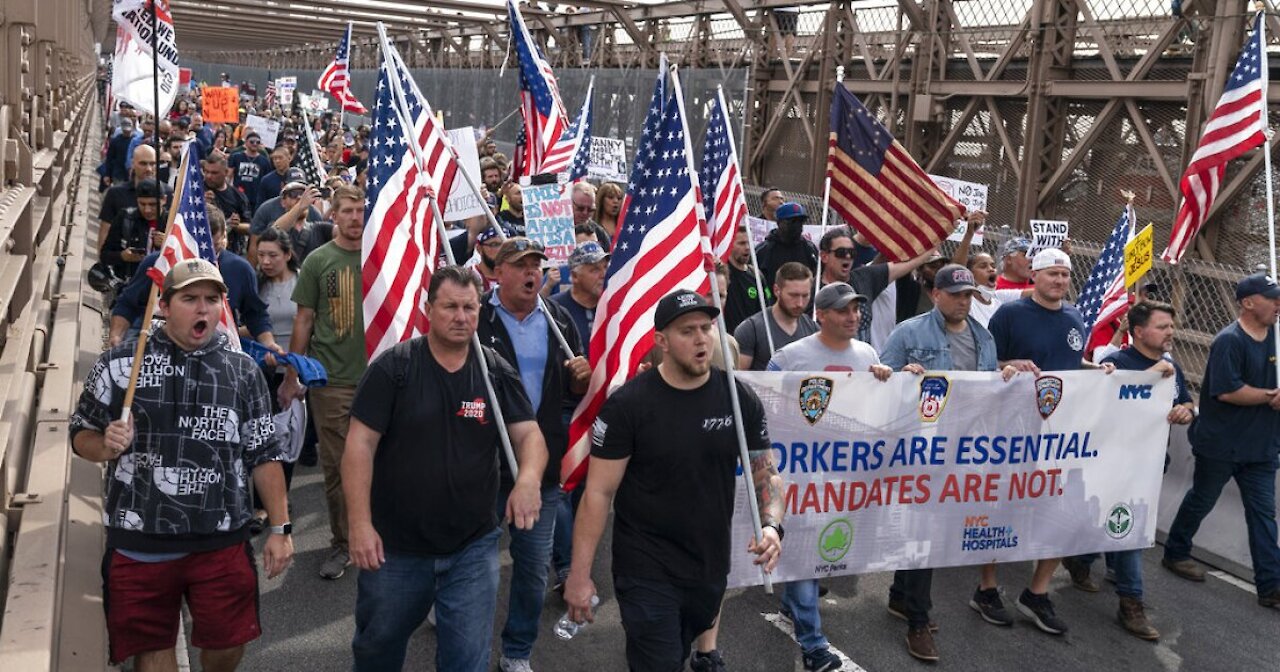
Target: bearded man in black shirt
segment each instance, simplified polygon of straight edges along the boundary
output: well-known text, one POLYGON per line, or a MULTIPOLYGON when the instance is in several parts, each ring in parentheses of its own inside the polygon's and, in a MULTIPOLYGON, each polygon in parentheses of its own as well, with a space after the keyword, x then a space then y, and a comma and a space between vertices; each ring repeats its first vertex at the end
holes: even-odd
MULTIPOLYGON (((630 380, 609 397, 595 422, 590 467, 574 531, 572 567, 564 595, 573 620, 591 620, 591 597, 596 593, 590 571, 611 503, 615 511, 613 541, 613 582, 627 639, 626 656, 630 670, 681 671, 694 638, 716 622, 730 566, 730 526, 734 507, 735 473, 739 455, 727 372, 711 368, 711 353, 716 346, 712 320, 719 312, 693 291, 678 290, 660 300, 655 311, 655 343, 665 355, 662 363, 630 380)), ((748 386, 737 383, 762 526, 748 550, 758 556, 754 562, 771 572, 780 557, 783 519, 782 481, 774 465, 762 403, 748 386)))

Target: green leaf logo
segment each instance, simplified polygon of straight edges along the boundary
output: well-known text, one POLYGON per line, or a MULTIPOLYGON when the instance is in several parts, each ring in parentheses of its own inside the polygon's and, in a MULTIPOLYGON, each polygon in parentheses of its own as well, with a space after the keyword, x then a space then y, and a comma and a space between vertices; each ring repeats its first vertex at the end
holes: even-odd
POLYGON ((846 519, 836 519, 827 525, 819 536, 818 553, 823 560, 833 563, 838 561, 846 555, 852 543, 852 527, 846 519))

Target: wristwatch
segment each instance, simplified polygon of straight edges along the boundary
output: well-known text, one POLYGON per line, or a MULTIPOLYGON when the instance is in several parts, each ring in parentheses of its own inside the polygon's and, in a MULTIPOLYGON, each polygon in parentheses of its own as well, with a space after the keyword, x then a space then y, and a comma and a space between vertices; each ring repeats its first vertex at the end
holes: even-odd
POLYGON ((288 535, 292 533, 292 529, 293 527, 291 522, 286 522, 282 524, 268 527, 273 534, 288 535))
POLYGON ((785 535, 785 531, 782 525, 778 523, 771 523, 773 522, 762 525, 762 527, 773 528, 776 532, 780 542, 784 539, 785 535))

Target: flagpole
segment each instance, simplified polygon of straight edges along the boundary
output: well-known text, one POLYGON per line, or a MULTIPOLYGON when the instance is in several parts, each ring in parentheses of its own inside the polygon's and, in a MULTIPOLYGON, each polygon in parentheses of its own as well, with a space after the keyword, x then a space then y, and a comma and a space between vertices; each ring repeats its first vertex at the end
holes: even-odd
POLYGON ((159 67, 158 34, 157 0, 151 0, 150 5, 151 43, 153 67, 153 131, 152 144, 156 155, 156 159, 158 163, 160 151, 159 126, 160 121, 159 116, 159 67))
MULTIPOLYGON (((821 227, 822 234, 824 237, 827 231, 829 212, 829 204, 831 184, 830 170, 829 169, 824 181, 824 190, 822 206, 821 227)), ((817 290, 821 288, 822 284, 822 269, 821 250, 820 252, 817 265, 817 274, 814 285, 815 297, 817 290)), ((837 66, 836 71, 836 79, 835 86, 841 86, 844 78, 844 66, 837 66)), ((817 316, 817 308, 815 300, 813 308, 813 317, 816 322, 817 316)), ((821 246, 821 237, 817 244, 821 246)))
MULTIPOLYGON (((1277 251, 1274 207, 1271 136, 1273 131, 1269 128, 1267 90, 1269 83, 1269 67, 1266 53, 1265 4, 1259 1, 1256 17, 1259 33, 1261 80, 1260 122, 1264 136, 1263 149, 1266 191, 1269 252, 1269 266, 1270 274, 1273 279, 1277 277, 1277 251)), ((1280 353, 1280 319, 1273 325, 1274 345, 1276 352, 1280 353)), ((1277 380, 1280 380, 1280 356, 1275 361, 1277 380)))
MULTIPOLYGON (((485 384, 487 394, 492 403, 495 418, 502 446, 513 478, 517 477, 519 468, 500 404, 491 380, 490 371, 477 334, 473 331, 470 346, 475 350, 485 384)), ((409 118, 408 109, 398 77, 390 75, 391 90, 395 102, 394 106, 405 139, 414 157, 416 166, 421 170, 425 168, 425 163, 416 140, 413 136, 413 120, 409 118)), ((448 261, 451 266, 456 264, 444 227, 444 223, 435 194, 428 194, 433 213, 433 224, 444 241, 442 244, 448 261)), ((378 22, 377 27, 384 60, 392 55, 383 23, 378 22)), ((425 260, 425 264, 434 265, 436 259, 430 258, 425 260)))
MULTIPOLYGON (((746 439, 735 371, 736 367, 729 344, 722 302, 720 297, 718 277, 713 267, 708 271, 712 300, 717 310, 716 321, 725 372, 728 374, 730 398, 742 470, 753 527, 752 539, 761 540, 762 527, 756 489, 746 439)), ((678 74, 678 66, 672 65, 670 69, 674 93, 682 119, 685 119, 685 108, 680 80, 678 74)), ((713 259, 705 214, 700 219, 701 231, 700 242, 705 260, 713 259)), ((686 128, 684 135, 686 169, 692 181, 697 174, 693 164, 689 135, 686 128)), ((766 594, 773 594, 772 578, 762 565, 760 569, 766 594)), ((703 208, 702 200, 695 199, 695 212, 703 208)))

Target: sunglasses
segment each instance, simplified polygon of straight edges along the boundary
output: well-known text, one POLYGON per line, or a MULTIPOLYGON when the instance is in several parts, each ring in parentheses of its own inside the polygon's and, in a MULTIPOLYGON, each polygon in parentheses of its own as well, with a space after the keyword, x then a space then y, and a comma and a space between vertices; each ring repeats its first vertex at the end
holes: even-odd
POLYGON ((838 248, 830 250, 831 254, 838 259, 847 260, 852 260, 855 256, 855 250, 851 247, 844 248, 838 248))

